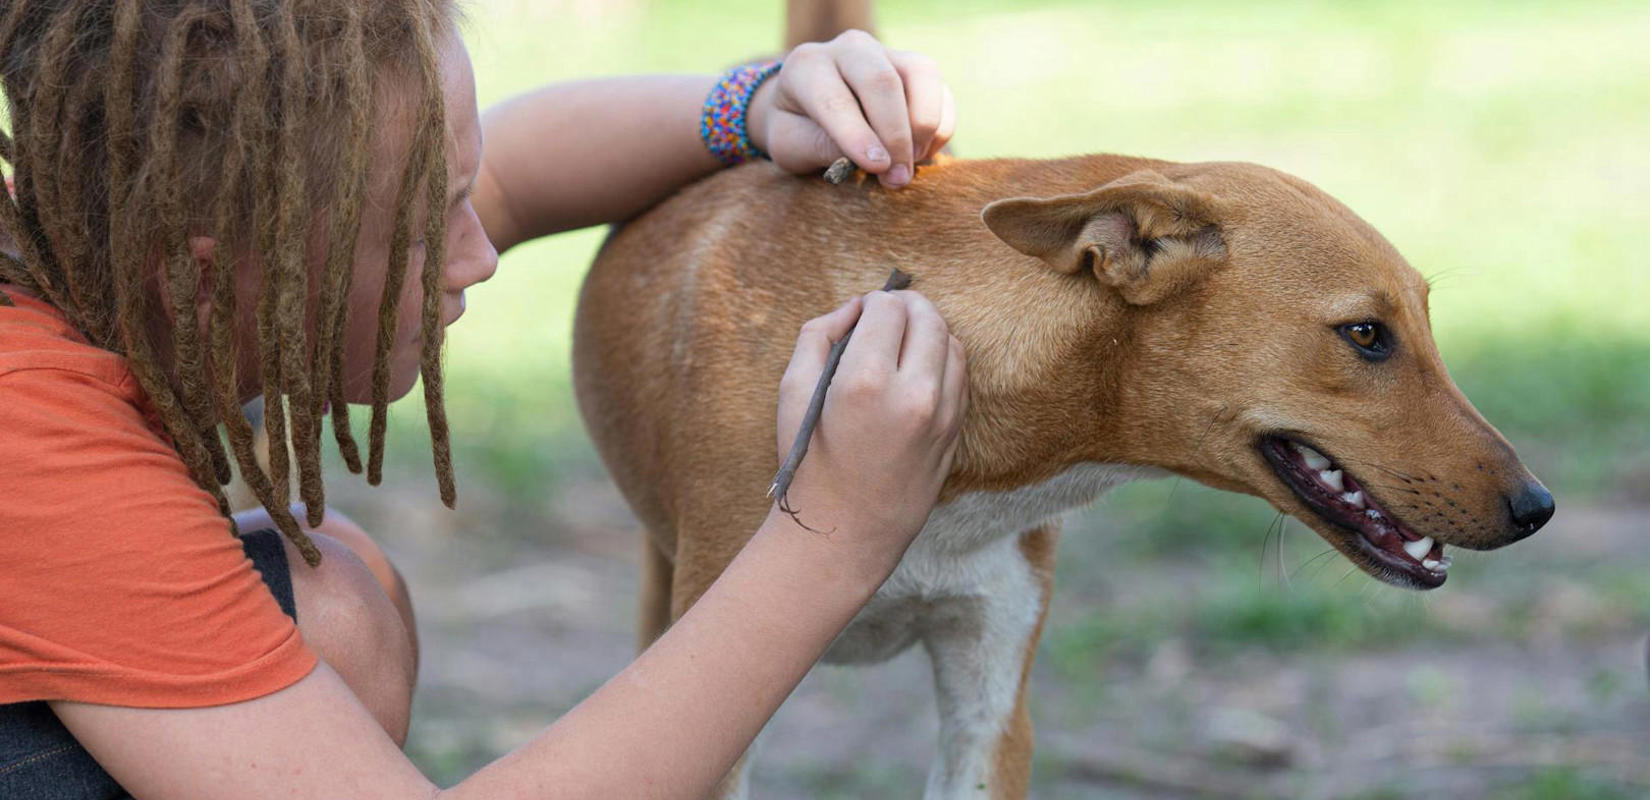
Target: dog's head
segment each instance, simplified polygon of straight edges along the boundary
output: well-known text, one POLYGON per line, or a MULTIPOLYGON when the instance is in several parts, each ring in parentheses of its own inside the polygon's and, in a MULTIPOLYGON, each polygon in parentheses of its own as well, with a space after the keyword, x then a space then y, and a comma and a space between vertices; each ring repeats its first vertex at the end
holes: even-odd
POLYGON ((984 223, 1005 243, 1078 280, 1097 280, 1118 322, 1111 329, 1129 344, 1095 360, 1118 375, 1085 383, 1105 389, 1095 412, 1126 421, 1117 437, 1128 441, 1130 460, 1167 468, 1219 488, 1252 493, 1306 522, 1353 562, 1383 581, 1415 588, 1434 588, 1446 580, 1449 561, 1444 546, 1489 550, 1533 534, 1553 515, 1553 498, 1453 384, 1434 345, 1428 317, 1428 284, 1376 231, 1337 201, 1301 180, 1257 165, 1221 163, 1162 166, 1129 174, 1083 195, 999 200, 983 210, 984 223))

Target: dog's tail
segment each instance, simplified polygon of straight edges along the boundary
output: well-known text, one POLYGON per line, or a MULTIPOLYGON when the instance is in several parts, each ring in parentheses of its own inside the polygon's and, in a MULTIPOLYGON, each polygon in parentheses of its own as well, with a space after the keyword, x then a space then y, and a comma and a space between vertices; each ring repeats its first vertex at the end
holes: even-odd
POLYGON ((805 42, 829 41, 846 30, 857 29, 874 33, 873 22, 873 0, 787 0, 786 13, 786 52, 805 42))

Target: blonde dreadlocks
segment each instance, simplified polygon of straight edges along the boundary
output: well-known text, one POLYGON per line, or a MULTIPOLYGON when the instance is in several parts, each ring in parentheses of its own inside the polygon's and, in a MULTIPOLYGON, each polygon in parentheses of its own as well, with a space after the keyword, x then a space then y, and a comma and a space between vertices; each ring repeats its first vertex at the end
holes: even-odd
POLYGON ((321 419, 330 407, 334 437, 350 471, 363 469, 344 398, 342 351, 356 241, 360 231, 373 136, 375 76, 389 73, 415 77, 420 87, 410 153, 401 179, 375 344, 367 475, 373 485, 381 480, 390 374, 389 359, 418 199, 425 198, 421 373, 441 497, 451 507, 455 498, 440 368, 440 283, 445 225, 445 113, 437 43, 452 30, 451 0, 6 0, 0 4, 0 77, 10 124, 0 135, 0 161, 9 167, 16 191, 0 194, 0 238, 14 241, 17 256, 0 252, 0 278, 51 303, 92 343, 125 356, 195 481, 213 496, 226 516, 231 455, 250 489, 311 566, 321 558, 287 507, 290 441, 309 525, 319 525, 325 508, 320 463, 321 419), (255 458, 254 431, 240 411, 234 268, 237 255, 255 254, 263 269, 254 312, 271 465, 266 473, 255 458), (311 225, 329 225, 313 333, 306 326, 311 225), (217 241, 209 275, 191 251, 190 237, 205 231, 217 241), (194 323, 203 279, 211 296, 204 331, 194 323))

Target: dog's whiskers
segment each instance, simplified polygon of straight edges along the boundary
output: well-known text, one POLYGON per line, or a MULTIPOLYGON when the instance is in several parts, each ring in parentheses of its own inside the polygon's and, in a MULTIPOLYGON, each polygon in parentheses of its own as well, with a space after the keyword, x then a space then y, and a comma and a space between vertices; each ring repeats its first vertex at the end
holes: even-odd
MULTIPOLYGON (((1267 550, 1274 528, 1279 528, 1279 523, 1283 518, 1283 514, 1279 513, 1268 525, 1263 536, 1262 550, 1257 561, 1257 583, 1263 584, 1267 550)), ((1281 560, 1281 531, 1280 529, 1279 556, 1281 560)))
MULTIPOLYGON (((1326 556, 1331 556, 1338 555, 1338 551, 1333 548, 1326 548, 1326 549, 1310 558, 1298 566, 1293 573, 1294 576, 1300 576, 1310 566, 1326 556)), ((1332 558, 1330 561, 1323 561, 1319 566, 1320 572, 1323 567, 1332 562, 1332 558)))
POLYGON ((1455 267, 1451 268, 1445 268, 1441 270, 1422 276, 1429 289, 1436 289, 1443 278, 1449 277, 1453 277, 1459 273, 1467 272, 1461 267, 1455 267))
POLYGON ((1342 577, 1333 584, 1332 588, 1337 587, 1342 583, 1343 583, 1353 574, 1358 571, 1357 565, 1353 563, 1342 577))
POLYGON ((1278 575, 1282 577, 1282 582, 1286 590, 1290 587, 1289 575, 1284 565, 1283 553, 1284 541, 1288 520, 1281 511, 1277 516, 1278 524, 1277 541, 1274 552, 1278 575))

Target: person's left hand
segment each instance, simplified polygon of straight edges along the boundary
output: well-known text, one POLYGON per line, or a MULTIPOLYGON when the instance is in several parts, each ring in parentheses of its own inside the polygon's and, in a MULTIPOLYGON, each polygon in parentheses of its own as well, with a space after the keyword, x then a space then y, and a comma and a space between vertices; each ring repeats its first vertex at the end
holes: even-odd
POLYGON ((794 173, 820 170, 844 155, 890 188, 902 186, 911 180, 914 164, 936 154, 951 137, 956 123, 953 97, 932 59, 919 54, 888 49, 867 33, 852 29, 829 42, 802 44, 785 57, 781 71, 757 90, 747 112, 747 130, 753 144, 768 153, 777 166, 794 173))

